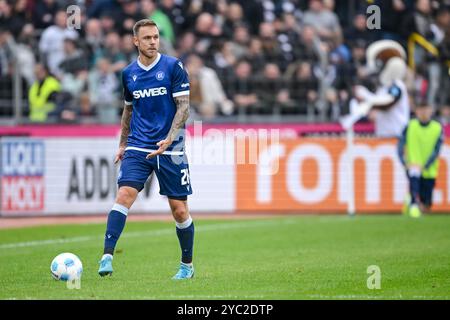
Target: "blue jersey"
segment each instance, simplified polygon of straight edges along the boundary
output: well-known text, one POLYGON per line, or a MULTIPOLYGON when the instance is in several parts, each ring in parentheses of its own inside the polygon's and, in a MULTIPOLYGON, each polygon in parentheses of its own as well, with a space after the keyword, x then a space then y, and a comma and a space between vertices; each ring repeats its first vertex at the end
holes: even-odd
MULTIPOLYGON (((175 103, 174 98, 178 96, 189 95, 189 81, 187 73, 181 61, 169 56, 158 53, 156 60, 150 65, 146 67, 138 60, 132 63, 125 68, 122 73, 122 82, 124 90, 124 94, 125 104, 134 106, 130 126, 130 132, 127 143, 127 147, 137 148, 149 150, 158 150, 157 143, 167 137, 177 108, 175 103)), ((184 150, 184 134, 182 131, 181 134, 166 151, 169 151, 176 147, 178 151, 184 150)))

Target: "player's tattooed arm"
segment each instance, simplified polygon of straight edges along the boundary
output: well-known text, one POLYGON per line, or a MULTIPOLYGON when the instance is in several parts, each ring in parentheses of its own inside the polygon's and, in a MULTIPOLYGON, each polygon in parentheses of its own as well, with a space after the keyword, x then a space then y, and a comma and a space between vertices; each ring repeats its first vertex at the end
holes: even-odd
POLYGON ((166 139, 163 140, 157 143, 159 149, 155 151, 148 154, 147 159, 163 153, 172 143, 172 142, 176 140, 180 129, 182 129, 185 123, 189 117, 189 95, 185 95, 174 98, 177 109, 170 129, 166 139))
POLYGON ((124 108, 122 115, 121 122, 121 133, 119 146, 122 147, 126 147, 127 143, 127 138, 129 134, 130 130, 130 126, 132 111, 132 105, 125 105, 124 108))
POLYGON ((177 110, 173 120, 172 125, 167 138, 168 140, 172 141, 176 140, 179 130, 182 129, 185 123, 189 117, 189 95, 182 95, 184 96, 175 97, 174 99, 176 104, 177 110))
POLYGON ((116 163, 120 160, 122 160, 127 144, 127 140, 130 130, 130 126, 132 111, 132 105, 125 105, 124 108, 122 115, 121 122, 121 132, 120 136, 119 149, 117 153, 115 158, 114 163, 116 163))

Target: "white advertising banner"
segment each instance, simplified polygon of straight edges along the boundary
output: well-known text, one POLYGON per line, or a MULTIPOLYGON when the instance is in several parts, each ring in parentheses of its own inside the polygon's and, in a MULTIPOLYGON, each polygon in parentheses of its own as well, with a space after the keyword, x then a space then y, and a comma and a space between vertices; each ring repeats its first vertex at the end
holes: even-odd
MULTIPOLYGON (((190 181, 194 194, 188 198, 191 212, 220 213, 301 213, 318 212, 347 213, 349 194, 353 190, 354 204, 358 213, 399 213, 407 193, 408 181, 397 155, 397 140, 391 139, 356 138, 350 156, 345 139, 328 139, 309 137, 278 140, 270 139, 270 144, 260 133, 246 143, 241 139, 235 139, 238 133, 210 129, 202 135, 186 136, 186 148, 190 166, 190 181)), ((0 152, 0 207, 2 215, 53 215, 76 214, 106 214, 112 208, 117 190, 117 175, 119 166, 112 164, 118 144, 118 137, 96 138, 53 138, 2 138, 0 152)), ((433 212, 450 212, 450 143, 445 143, 440 154, 440 169, 433 195, 433 212)), ((166 197, 160 196, 157 178, 153 176, 147 183, 132 208, 131 213, 170 213, 166 197)))
MULTIPOLYGON (((1 190, 1 215, 34 215, 51 214, 55 215, 72 214, 106 214, 113 205, 117 189, 117 175, 119 166, 113 164, 118 142, 116 138, 1 138, 1 190)), ((187 141, 187 153, 190 160, 193 153, 197 160, 190 163, 190 179, 194 194, 188 198, 191 212, 233 212, 235 208, 235 186, 234 176, 235 168, 233 163, 204 163, 203 159, 213 159, 217 150, 205 148, 205 139, 198 144, 195 138, 187 141)), ((139 213, 159 213, 170 212, 166 197, 159 195, 159 185, 155 175, 153 179, 149 179, 130 212, 139 213)), ((234 144, 229 142, 226 152, 234 157, 234 144)))

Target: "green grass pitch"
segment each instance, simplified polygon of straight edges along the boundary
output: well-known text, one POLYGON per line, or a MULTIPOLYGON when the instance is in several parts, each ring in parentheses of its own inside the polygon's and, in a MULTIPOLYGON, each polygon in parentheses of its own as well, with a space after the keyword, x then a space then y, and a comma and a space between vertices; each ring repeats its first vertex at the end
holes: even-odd
POLYGON ((196 270, 195 278, 185 281, 170 280, 177 270, 180 254, 174 224, 170 222, 128 222, 118 246, 114 261, 114 275, 101 279, 97 273, 103 242, 104 224, 33 227, 0 231, 0 299, 376 299, 450 299, 450 215, 427 216, 420 219, 382 215, 373 216, 365 215, 352 218, 345 216, 284 216, 277 218, 234 220, 196 220, 196 229, 194 259, 196 270), (84 267, 80 290, 68 290, 64 282, 52 280, 50 273, 50 261, 60 252, 72 252, 81 257, 84 267), (381 270, 381 289, 367 289, 367 267, 376 264, 381 270))

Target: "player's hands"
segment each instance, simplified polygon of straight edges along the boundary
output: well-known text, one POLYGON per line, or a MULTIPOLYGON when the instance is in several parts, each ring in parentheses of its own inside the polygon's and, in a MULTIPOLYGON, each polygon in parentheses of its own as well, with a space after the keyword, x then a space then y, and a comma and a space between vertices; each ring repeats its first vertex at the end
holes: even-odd
POLYGON ((416 164, 410 164, 408 167, 408 172, 410 176, 414 176, 419 177, 421 176, 422 168, 420 165, 416 164))
POLYGON ((146 157, 146 159, 149 159, 161 154, 172 144, 172 141, 169 139, 165 139, 158 142, 157 145, 159 148, 159 149, 153 152, 149 153, 146 157))
POLYGON ((125 152, 125 147, 119 147, 118 152, 117 152, 114 160, 114 164, 116 164, 123 159, 123 156, 125 152))
POLYGON ((418 164, 410 164, 408 167, 409 169, 414 170, 420 170, 422 169, 420 165, 418 164))

